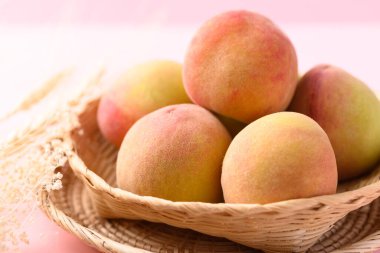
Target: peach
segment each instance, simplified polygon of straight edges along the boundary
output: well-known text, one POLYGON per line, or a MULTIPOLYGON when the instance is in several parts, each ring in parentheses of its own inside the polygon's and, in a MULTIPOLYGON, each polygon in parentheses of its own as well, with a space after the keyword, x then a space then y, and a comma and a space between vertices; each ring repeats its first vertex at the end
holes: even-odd
POLYGON ((117 183, 120 188, 141 195, 158 197, 174 201, 222 202, 222 193, 220 180, 222 161, 231 139, 228 132, 215 116, 205 109, 193 104, 182 104, 164 107, 143 117, 136 122, 127 133, 120 148, 117 159, 117 183))
POLYGON ((221 182, 226 203, 253 203, 262 204, 298 198, 304 198, 335 193, 337 186, 337 168, 333 149, 325 132, 314 120, 302 114, 291 112, 280 112, 265 116, 255 121, 242 130, 233 140, 226 153, 223 163, 221 182))
POLYGON ((120 145, 126 133, 133 123, 143 116, 157 109, 169 105, 191 102, 184 89, 182 81, 182 65, 173 61, 161 60, 157 60, 138 65, 130 69, 120 77, 116 83, 102 97, 99 106, 97 116, 99 127, 105 138, 116 146, 120 145))
POLYGON ((231 11, 216 16, 205 23, 198 31, 192 40, 185 58, 183 73, 183 78, 186 91, 193 102, 217 113, 242 122, 249 123, 267 114, 285 110, 290 102, 296 87, 298 73, 296 52, 290 40, 279 28, 268 19, 258 14, 246 11, 231 11))
POLYGON ((316 120, 326 132, 329 137, 335 152, 338 168, 339 180, 351 179, 367 172, 380 159, 380 104, 374 93, 361 81, 340 68, 329 65, 319 65, 307 72, 300 81, 293 100, 290 106, 289 110, 299 112, 307 115, 316 120))

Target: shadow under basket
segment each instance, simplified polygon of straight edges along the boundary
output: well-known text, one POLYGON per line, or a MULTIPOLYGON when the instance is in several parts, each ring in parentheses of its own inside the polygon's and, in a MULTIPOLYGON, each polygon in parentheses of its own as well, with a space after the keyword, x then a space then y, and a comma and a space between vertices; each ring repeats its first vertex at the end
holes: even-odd
MULTIPOLYGON (((126 219, 130 221, 108 220, 109 229, 114 229, 112 224, 143 224, 144 229, 151 227, 153 233, 166 233, 161 231, 172 231, 165 236, 171 243, 177 239, 179 243, 185 242, 187 238, 198 238, 203 233, 202 238, 215 238, 208 240, 212 246, 203 252, 214 250, 217 245, 223 245, 221 252, 235 252, 258 249, 268 252, 304 252, 308 250, 312 252, 329 252, 360 240, 377 230, 375 225, 380 223, 379 212, 375 212, 369 224, 369 210, 377 209, 378 201, 374 201, 380 196, 380 165, 369 174, 356 180, 340 185, 337 194, 310 198, 285 201, 263 205, 251 204, 227 204, 223 203, 215 204, 195 202, 174 202, 154 197, 140 196, 120 189, 115 186, 115 164, 117 153, 117 149, 103 139, 97 126, 96 114, 99 98, 96 96, 83 102, 76 110, 79 124, 71 130, 70 134, 62 139, 75 151, 69 157, 69 166, 84 187, 86 199, 91 199, 91 203, 86 204, 96 211, 98 219, 126 219), (361 218, 362 226, 356 227, 359 217, 363 212, 365 218, 361 218), (154 223, 163 223, 168 225, 158 224, 154 223)), ((162 244, 167 246, 165 251, 181 250, 183 245, 169 249, 171 244, 162 244)), ((155 248, 153 242, 148 249, 155 248)), ((119 252, 131 252, 127 250, 119 252)))

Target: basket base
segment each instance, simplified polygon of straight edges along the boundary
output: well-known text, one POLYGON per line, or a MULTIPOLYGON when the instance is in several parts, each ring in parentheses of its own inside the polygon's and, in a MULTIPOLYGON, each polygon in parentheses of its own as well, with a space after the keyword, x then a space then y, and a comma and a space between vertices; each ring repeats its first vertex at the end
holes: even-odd
MULTIPOLYGON (((260 251, 243 246, 223 238, 219 238, 206 235, 187 229, 180 229, 163 224, 153 223, 145 221, 117 220, 109 220, 98 217, 97 213, 83 184, 73 174, 68 167, 63 169, 64 178, 62 190, 48 194, 42 190, 40 195, 41 207, 50 218, 63 228, 76 235, 85 242, 103 252, 260 252, 260 251)), ((320 239, 308 252, 351 252, 355 250, 359 252, 367 252, 380 248, 380 198, 369 204, 349 214, 343 219, 337 222, 332 229, 323 235, 320 239), (370 242, 366 246, 365 241, 368 235, 372 235, 370 242), (373 241, 374 236, 379 239, 373 241)))

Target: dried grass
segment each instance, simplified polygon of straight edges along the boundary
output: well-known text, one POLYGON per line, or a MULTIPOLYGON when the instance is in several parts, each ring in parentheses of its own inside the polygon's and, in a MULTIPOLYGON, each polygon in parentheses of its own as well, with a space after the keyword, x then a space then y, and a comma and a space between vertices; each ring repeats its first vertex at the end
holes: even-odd
MULTIPOLYGON (((70 105, 81 95, 85 87, 98 83, 103 73, 102 69, 93 77, 86 81, 85 85, 81 85, 79 92, 69 90, 64 94, 56 88, 61 84, 64 77, 62 73, 55 76, 30 96, 15 110, 0 120, 0 126, 9 125, 8 129, 14 129, 13 134, 6 133, 7 138, 0 139, 0 252, 15 251, 21 243, 28 243, 28 238, 24 228, 26 223, 33 222, 32 211, 38 207, 37 194, 41 188, 48 191, 62 189, 62 174, 54 171, 65 164, 67 160, 67 155, 71 152, 70 148, 63 145, 61 137, 69 128, 76 124, 70 105), (40 93, 44 96, 35 96, 40 93)), ((63 73, 68 74, 67 70, 63 73)))

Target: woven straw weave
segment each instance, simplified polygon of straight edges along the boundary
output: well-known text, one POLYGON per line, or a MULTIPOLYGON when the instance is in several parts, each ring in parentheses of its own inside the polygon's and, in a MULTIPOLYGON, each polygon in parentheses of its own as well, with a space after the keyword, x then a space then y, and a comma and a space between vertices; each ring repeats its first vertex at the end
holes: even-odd
MULTIPOLYGON (((64 168, 60 168, 64 176, 64 186, 62 190, 49 193, 43 188, 38 192, 42 210, 55 222, 91 245, 104 252, 144 252, 143 250, 157 252, 255 252, 252 248, 260 249, 269 252, 303 252, 309 249, 310 252, 331 252, 336 249, 340 252, 370 252, 380 247, 380 216, 379 203, 376 199, 380 196, 380 167, 374 170, 371 174, 339 187, 341 193, 333 195, 287 201, 265 205, 241 204, 218 204, 179 202, 173 202, 157 198, 140 196, 115 188, 115 162, 117 150, 102 138, 97 127, 95 115, 100 94, 88 89, 72 103, 72 113, 78 117, 79 126, 75 124, 69 132, 62 132, 60 136, 54 136, 54 141, 61 140, 62 146, 71 147, 71 152, 67 152, 68 162, 64 168), (125 218, 130 220, 109 220, 103 218, 125 218), (150 222, 166 223, 167 225, 150 222)), ((60 124, 50 119, 38 126, 32 126, 40 129, 49 124, 60 124)), ((36 133, 43 135, 40 131, 23 131, 30 136, 36 133)))
MULTIPOLYGON (((71 168, 68 166, 60 171, 64 174, 63 190, 54 192, 49 195, 45 190, 40 193, 40 200, 44 210, 51 219, 92 246, 103 252, 205 252, 229 253, 234 252, 260 252, 225 239, 209 236, 187 229, 181 229, 163 224, 143 221, 112 219, 102 219, 98 214, 91 200, 91 196, 81 181, 73 175, 71 168)), ((355 211, 336 223, 332 229, 324 234, 320 239, 308 252, 312 253, 323 252, 372 252, 380 247, 380 198, 370 204, 355 211)), ((109 179, 114 178, 114 174, 109 172, 109 179)))

